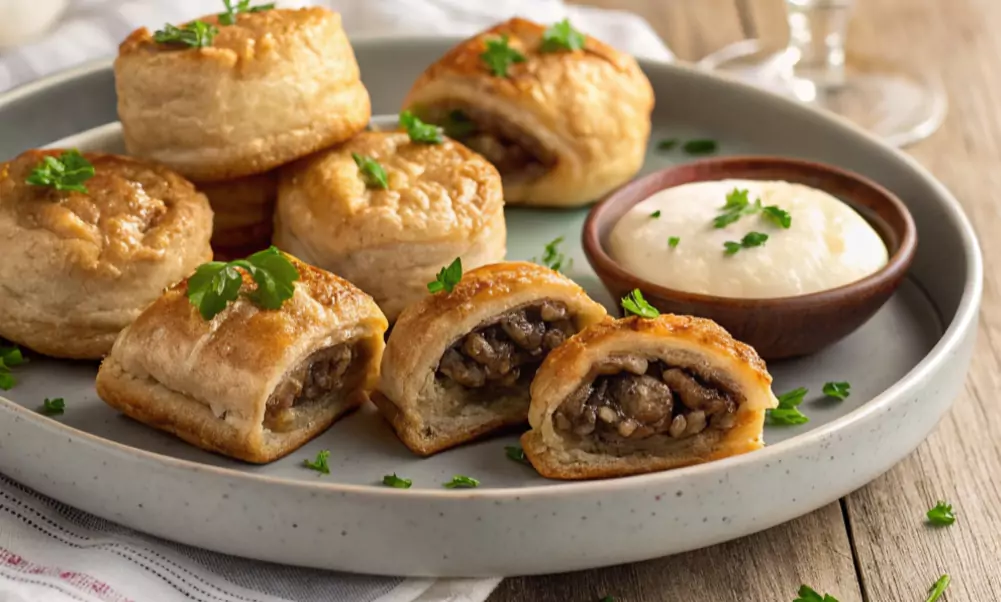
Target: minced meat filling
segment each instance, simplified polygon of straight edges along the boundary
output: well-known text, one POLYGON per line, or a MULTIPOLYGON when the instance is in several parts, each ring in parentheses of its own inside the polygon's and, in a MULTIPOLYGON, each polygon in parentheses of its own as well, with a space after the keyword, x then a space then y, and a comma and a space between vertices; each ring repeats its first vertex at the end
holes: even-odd
POLYGON ((578 388, 554 413, 554 423, 558 430, 608 441, 637 440, 664 434, 675 439, 696 435, 709 427, 727 431, 735 425, 738 402, 732 393, 686 368, 673 367, 637 356, 618 356, 596 367, 594 380, 578 388))
POLYGON ((448 135, 461 141, 473 150, 482 155, 496 167, 502 176, 533 177, 543 174, 556 163, 555 155, 530 133, 488 111, 474 107, 457 105, 448 107, 436 107, 434 112, 439 118, 429 117, 429 121, 442 124, 448 135))
POLYGON ((266 403, 268 412, 275 412, 293 407, 299 404, 315 400, 327 393, 342 387, 344 378, 355 354, 350 345, 344 344, 316 351, 298 366, 286 374, 266 403))
POLYGON ((524 377, 533 375, 535 370, 549 352, 575 333, 575 328, 567 307, 559 302, 547 300, 539 304, 516 309, 501 315, 478 327, 455 343, 443 354, 437 370, 439 378, 446 377, 465 387, 478 388, 489 386, 514 386, 524 377))

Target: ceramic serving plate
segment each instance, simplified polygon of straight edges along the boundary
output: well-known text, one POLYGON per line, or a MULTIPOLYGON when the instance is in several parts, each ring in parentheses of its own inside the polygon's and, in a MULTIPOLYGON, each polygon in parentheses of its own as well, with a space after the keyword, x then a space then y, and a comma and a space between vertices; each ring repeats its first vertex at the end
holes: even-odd
MULTIPOLYGON (((945 413, 963 382, 973 347, 982 276, 981 259, 972 228, 952 195, 910 158, 842 122, 761 91, 679 67, 643 62, 658 97, 652 139, 710 137, 720 141, 720 154, 776 154, 832 163, 864 174, 897 194, 912 211, 921 243, 907 280, 875 317, 849 337, 816 355, 770 365, 777 393, 801 386, 811 389, 802 407, 811 422, 797 427, 766 427, 766 449, 700 466, 622 479, 574 483, 544 480, 528 467, 505 458, 504 446, 516 444, 516 434, 487 440, 423 460, 411 455, 370 407, 352 415, 290 457, 267 466, 251 466, 208 454, 118 415, 98 400, 93 387, 96 365, 33 358, 16 372, 20 383, 0 400, 0 471, 30 487, 92 513, 162 537, 216 551, 283 563, 377 574, 473 576, 558 572, 639 560, 683 551, 743 536, 805 514, 869 482, 915 449, 945 413), (853 395, 841 402, 820 399, 823 382, 849 380, 853 395), (67 412, 51 420, 34 412, 45 397, 65 397, 67 412), (304 469, 301 462, 325 448, 331 451, 329 476, 304 469), (483 483, 478 489, 447 490, 440 485, 456 474, 472 475, 483 483), (412 490, 390 489, 378 483, 391 472, 414 480, 412 490)), ((72 142, 83 148, 121 149, 117 125, 96 129, 117 119, 110 64, 83 67, 0 97, 0 160, 77 133, 72 142)), ((394 113, 413 79, 455 41, 440 38, 358 42, 354 47, 377 113, 394 113)), ((561 235, 574 262, 568 274, 611 308, 614 304, 584 259, 578 239, 587 209, 560 211, 508 210, 509 259, 539 257, 546 243, 561 235)), ((689 160, 682 152, 650 152, 645 171, 689 160)))

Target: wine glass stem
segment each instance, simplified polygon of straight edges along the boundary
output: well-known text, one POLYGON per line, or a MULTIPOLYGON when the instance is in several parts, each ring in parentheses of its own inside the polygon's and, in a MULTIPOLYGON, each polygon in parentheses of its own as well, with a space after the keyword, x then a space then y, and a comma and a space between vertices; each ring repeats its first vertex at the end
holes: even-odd
POLYGON ((828 88, 840 87, 844 83, 845 39, 851 10, 854 0, 787 0, 790 35, 789 51, 792 56, 792 69, 795 77, 811 80, 816 86, 828 88))

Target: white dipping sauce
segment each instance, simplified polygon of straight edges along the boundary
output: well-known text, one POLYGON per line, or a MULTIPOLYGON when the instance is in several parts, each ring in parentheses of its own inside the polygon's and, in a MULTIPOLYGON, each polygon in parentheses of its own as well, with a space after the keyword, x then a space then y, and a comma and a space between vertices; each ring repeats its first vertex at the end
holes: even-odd
POLYGON ((631 208, 614 227, 610 239, 610 254, 624 269, 650 282, 681 291, 735 298, 770 298, 800 295, 827 290, 859 280, 881 269, 888 262, 888 252, 881 238, 869 224, 849 206, 828 193, 802 185, 778 181, 724 180, 692 183, 660 191, 631 208), (785 229, 767 220, 759 213, 744 216, 724 228, 715 228, 712 221, 722 213, 726 198, 735 189, 748 189, 751 204, 759 197, 763 206, 775 205, 791 214, 791 228, 785 229), (724 253, 724 242, 740 242, 743 236, 752 231, 767 234, 769 238, 762 247, 743 248, 732 256, 724 253), (680 238, 674 249, 669 246, 671 236, 680 238), (659 217, 650 217, 659 210, 659 217))

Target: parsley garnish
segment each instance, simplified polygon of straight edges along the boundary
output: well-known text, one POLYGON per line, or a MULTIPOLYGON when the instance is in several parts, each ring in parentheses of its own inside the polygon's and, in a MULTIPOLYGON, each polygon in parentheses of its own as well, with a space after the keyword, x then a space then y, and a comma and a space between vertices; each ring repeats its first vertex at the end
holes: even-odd
POLYGON ((476 124, 461 110, 455 109, 450 111, 444 121, 443 126, 447 135, 453 138, 459 139, 467 136, 476 130, 476 124))
MULTIPOLYGON (((572 257, 568 260, 563 252, 559 251, 558 247, 564 240, 564 236, 559 236, 545 246, 541 264, 555 271, 559 272, 565 266, 569 270, 573 264, 572 257)), ((534 259, 535 263, 541 263, 534 259)))
POLYGON ((219 32, 218 28, 202 21, 197 20, 178 27, 167 23, 163 29, 155 32, 153 38, 155 42, 165 44, 181 44, 199 48, 211 45, 214 38, 219 32))
POLYGON ((329 450, 322 450, 317 453, 315 460, 311 461, 307 459, 304 460, 304 466, 308 468, 324 474, 330 474, 330 471, 328 461, 330 454, 329 450))
POLYGON ((412 480, 398 477, 395 473, 391 475, 385 475, 382 481, 384 485, 395 488, 407 489, 412 486, 412 480))
POLYGON ((673 249, 673 248, 677 247, 680 242, 680 237, 672 236, 674 237, 669 237, 668 242, 668 246, 673 249))
POLYGON ((189 279, 187 296, 205 320, 210 320, 225 308, 229 302, 237 299, 243 284, 243 276, 237 268, 241 268, 249 274, 258 286, 246 296, 255 304, 263 309, 279 309, 285 301, 294 295, 294 284, 300 277, 298 270, 282 252, 273 246, 268 249, 255 253, 247 258, 226 263, 213 261, 199 266, 189 279))
POLYGON ((65 402, 63 398, 55 398, 53 399, 45 398, 42 405, 38 410, 39 413, 48 416, 60 415, 64 413, 65 407, 65 402))
POLYGON ((446 488, 476 488, 480 483, 477 479, 462 475, 455 475, 450 482, 442 484, 446 488))
POLYGON ((540 48, 540 52, 546 53, 564 50, 573 51, 582 49, 585 44, 585 36, 580 32, 573 28, 568 19, 555 23, 545 30, 540 48))
POLYGON ((646 301, 639 289, 635 289, 625 297, 621 299, 621 305, 625 311, 644 318, 651 319, 658 317, 661 313, 646 301))
POLYGON ((399 114, 399 121, 406 129, 410 139, 413 142, 429 144, 441 144, 443 141, 442 132, 442 128, 432 124, 425 123, 410 111, 406 110, 399 114))
POLYGON ((951 578, 946 573, 937 580, 929 590, 929 594, 925 602, 935 602, 940 598, 951 582, 951 578))
POLYGON ((62 191, 68 190, 84 193, 88 192, 83 183, 95 175, 95 168, 77 149, 71 149, 62 152, 58 158, 48 155, 44 156, 41 162, 34 168, 25 181, 28 185, 41 186, 47 186, 62 191))
POLYGON ((485 40, 486 50, 480 54, 480 58, 485 62, 495 76, 508 78, 508 69, 512 64, 526 61, 524 55, 509 46, 509 39, 506 34, 498 38, 489 39, 485 40))
POLYGON ((662 214, 661 210, 657 210, 650 214, 650 218, 654 219, 659 218, 662 214))
POLYGON ((771 423, 777 425, 796 425, 805 423, 809 421, 808 417, 801 413, 797 406, 801 404, 805 396, 808 392, 808 389, 801 387, 778 396, 778 407, 765 411, 771 423))
POLYGON ((435 281, 430 282, 426 285, 430 293, 436 293, 441 291, 452 292, 461 279, 462 275, 462 271, 461 258, 457 257, 449 266, 442 268, 436 276, 435 281))
POLYGON ((24 364, 26 362, 20 350, 17 346, 11 346, 7 347, 0 347, 0 390, 10 390, 16 382, 14 377, 11 373, 10 368, 24 364))
POLYGON ((791 217, 789 213, 774 205, 763 207, 762 212, 762 217, 767 220, 782 228, 787 229, 791 227, 791 217))
POLYGON ((675 138, 670 139, 666 139, 659 141, 657 145, 657 149, 661 151, 667 151, 671 150, 679 144, 679 140, 675 138))
POLYGON ((936 506, 930 509, 926 514, 929 521, 933 524, 939 526, 945 526, 952 525, 956 520, 952 505, 940 500, 936 506))
POLYGON ((747 189, 735 189, 726 195, 726 201, 724 205, 721 209, 722 213, 714 219, 713 224, 716 229, 723 228, 737 221, 742 217, 746 215, 750 215, 761 210, 762 206, 760 200, 756 200, 752 205, 749 200, 749 193, 747 189))
POLYGON ((744 236, 739 243, 731 241, 724 242, 724 250, 727 255, 732 255, 743 249, 761 246, 769 239, 767 234, 752 231, 744 236))
POLYGON ((369 157, 352 152, 352 156, 359 169, 360 177, 365 183, 367 187, 372 188, 388 189, 388 184, 387 175, 383 167, 375 160, 369 157))
POLYGON ((221 25, 231 25, 235 23, 236 14, 241 13, 249 13, 260 12, 273 9, 275 8, 275 3, 270 3, 254 6, 250 6, 250 0, 238 0, 236 6, 234 7, 231 0, 222 0, 226 10, 218 15, 218 20, 221 25))
POLYGON ((798 597, 792 601, 795 602, 839 602, 837 599, 829 594, 825 594, 822 596, 817 592, 811 588, 802 584, 798 592, 798 597))
POLYGON ((850 383, 845 381, 841 381, 839 382, 828 382, 824 384, 822 390, 825 395, 832 398, 843 400, 847 398, 850 394, 850 383))
POLYGON ((710 139, 694 139, 686 142, 683 146, 683 150, 690 155, 698 155, 711 154, 717 150, 717 142, 710 139))
POLYGON ((521 446, 506 446, 505 449, 506 456, 511 460, 525 464, 530 466, 530 463, 527 458, 523 449, 521 446))

